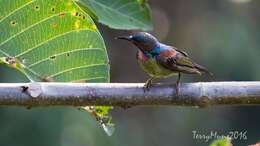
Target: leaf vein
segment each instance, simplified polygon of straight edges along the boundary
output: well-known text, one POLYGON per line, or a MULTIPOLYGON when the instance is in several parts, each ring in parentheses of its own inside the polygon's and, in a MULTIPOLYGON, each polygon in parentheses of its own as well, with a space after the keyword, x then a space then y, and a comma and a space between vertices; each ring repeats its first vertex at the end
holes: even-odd
MULTIPOLYGON (((85 51, 83 50, 87 51, 91 51, 96 50, 104 51, 103 48, 91 48, 85 49, 87 48, 80 48, 82 49, 77 49, 70 51, 63 52, 61 53, 55 54, 56 57, 62 55, 69 53, 72 53, 80 51, 85 51)), ((31 67, 34 66, 43 62, 49 60, 49 57, 42 59, 28 66, 29 68, 33 68, 31 67)))
POLYGON ((125 4, 115 9, 115 10, 119 10, 129 5, 136 4, 136 2, 129 2, 125 4))
MULTIPOLYGON (((38 22, 31 25, 23 29, 19 32, 10 37, 3 41, 0 45, 0 47, 4 44, 16 37, 30 29, 34 27, 35 26, 36 26, 41 23, 46 21, 54 17, 59 15, 61 13, 56 14, 48 17, 45 17, 47 18, 40 20, 42 21, 38 21, 38 22)), ((71 13, 68 11, 64 12, 62 13, 71 13)))
POLYGON ((21 54, 19 54, 14 57, 19 57, 24 55, 36 48, 45 45, 43 44, 47 44, 47 43, 56 39, 64 36, 69 34, 73 32, 86 30, 89 31, 94 31, 90 29, 74 29, 76 30, 71 30, 61 34, 55 35, 55 36, 48 39, 30 48, 25 51, 20 53, 21 54))
POLYGON ((86 78, 76 79, 78 80, 73 80, 70 82, 74 82, 85 81, 97 79, 106 79, 106 77, 103 77, 102 76, 98 77, 86 78))
POLYGON ((99 3, 94 0, 89 0, 93 2, 93 3, 97 3, 96 4, 101 6, 102 7, 106 9, 110 9, 109 10, 116 13, 120 15, 131 19, 136 21, 136 23, 138 23, 143 26, 146 26, 146 24, 142 22, 142 21, 135 18, 129 16, 125 14, 121 13, 118 11, 114 11, 114 9, 106 6, 103 4, 99 3))
POLYGON ((5 19, 9 17, 11 15, 25 7, 35 1, 36 0, 31 0, 33 1, 28 2, 23 5, 22 5, 13 11, 8 14, 0 20, 0 23, 5 19))
POLYGON ((81 66, 67 69, 61 71, 51 75, 49 77, 53 78, 58 76, 62 74, 70 71, 84 68, 88 68, 100 66, 106 66, 108 65, 104 63, 102 64, 94 64, 81 66))

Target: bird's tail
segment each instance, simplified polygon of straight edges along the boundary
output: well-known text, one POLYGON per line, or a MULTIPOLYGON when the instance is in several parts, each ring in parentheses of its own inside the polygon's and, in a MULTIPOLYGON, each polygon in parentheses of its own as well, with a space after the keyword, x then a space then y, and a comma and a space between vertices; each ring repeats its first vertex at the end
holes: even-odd
POLYGON ((213 73, 209 72, 206 68, 196 63, 194 63, 196 70, 197 68, 200 72, 205 73, 211 76, 213 76, 213 73))

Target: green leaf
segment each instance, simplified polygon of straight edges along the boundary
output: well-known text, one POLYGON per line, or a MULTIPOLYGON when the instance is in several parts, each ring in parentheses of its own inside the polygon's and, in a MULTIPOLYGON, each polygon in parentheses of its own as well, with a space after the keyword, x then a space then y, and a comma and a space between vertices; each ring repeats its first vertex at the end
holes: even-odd
POLYGON ((23 64, 17 60, 17 59, 13 57, 14 58, 6 57, 0 57, 0 64, 6 64, 10 67, 11 67, 15 68, 21 72, 25 75, 26 75, 26 72, 25 72, 23 64))
POLYGON ((108 136, 112 136, 113 132, 114 134, 115 128, 115 127, 113 123, 103 123, 102 126, 104 130, 108 136))
POLYGON ((76 4, 80 6, 80 8, 93 18, 94 20, 98 21, 98 16, 94 13, 96 12, 91 11, 93 10, 91 9, 86 5, 85 5, 80 1, 75 1, 76 4))
POLYGON ((70 81, 105 82, 109 82, 109 71, 108 58, 104 42, 93 21, 89 15, 82 11, 80 7, 73 1, 63 0, 0 0, 0 57, 2 61, 11 58, 15 62, 4 62, 8 64, 21 69, 25 73, 27 77, 34 81, 61 81, 65 82, 70 81))
POLYGON ((109 112, 109 110, 113 109, 113 107, 109 106, 96 106, 95 109, 96 107, 96 112, 101 116, 108 116, 109 112))
POLYGON ((92 9, 93 13, 94 11, 98 17, 100 22, 112 28, 121 29, 128 29, 126 30, 135 29, 150 30, 152 29, 152 25, 149 6, 148 5, 146 1, 147 0, 78 0, 87 6, 92 9))
POLYGON ((231 139, 232 138, 226 137, 224 138, 215 140, 209 145, 212 146, 232 146, 231 139))
POLYGON ((112 135, 115 129, 115 125, 112 122, 112 118, 109 114, 109 110, 113 109, 113 107, 111 106, 88 106, 84 107, 81 107, 82 110, 83 108, 83 110, 88 112, 92 114, 92 116, 96 118, 96 119, 100 124, 103 128, 107 135, 110 136, 112 135))
POLYGON ((95 109, 96 112, 100 118, 100 122, 104 130, 107 134, 109 136, 111 136, 113 133, 115 129, 115 125, 112 122, 112 118, 109 114, 109 111, 114 108, 111 106, 96 106, 95 109))
MULTIPOLYGON (((54 81, 71 82, 75 81, 98 82, 109 82, 109 69, 108 58, 104 42, 91 17, 89 15, 83 11, 79 4, 74 1, 62 0, 0 0, 0 63, 4 63, 21 71, 32 81, 54 81)), ((102 113, 100 118, 105 119, 108 115, 102 117, 102 113)), ((106 132, 108 129, 101 124, 106 132)))

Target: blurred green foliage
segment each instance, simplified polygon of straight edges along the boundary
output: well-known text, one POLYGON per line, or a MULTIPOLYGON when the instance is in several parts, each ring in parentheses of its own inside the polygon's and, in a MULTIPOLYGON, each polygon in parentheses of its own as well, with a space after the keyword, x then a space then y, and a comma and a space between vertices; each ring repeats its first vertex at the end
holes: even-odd
POLYGON ((147 30, 151 30, 152 26, 150 12, 149 6, 146 1, 134 0, 81 0, 78 2, 80 2, 86 6, 90 9, 97 15, 99 22, 100 22, 112 28, 128 30, 135 29, 147 30))
POLYGON ((218 139, 213 141, 210 145, 211 146, 232 146, 231 139, 229 138, 224 138, 222 139, 218 139))

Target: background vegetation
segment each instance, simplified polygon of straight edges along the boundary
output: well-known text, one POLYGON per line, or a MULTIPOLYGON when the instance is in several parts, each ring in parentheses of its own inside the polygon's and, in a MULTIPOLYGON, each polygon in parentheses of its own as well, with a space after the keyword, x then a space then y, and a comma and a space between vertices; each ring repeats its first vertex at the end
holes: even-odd
MULTIPOLYGON (((45 146, 55 146, 59 145, 66 146, 82 146, 86 145, 101 146, 109 145, 140 146, 148 146, 162 145, 166 146, 179 145, 210 145, 203 140, 194 139, 192 133, 195 130, 203 134, 208 134, 212 131, 216 131, 220 134, 227 134, 231 131, 247 131, 247 140, 232 140, 235 146, 246 145, 255 143, 259 140, 260 128, 259 107, 222 107, 201 109, 189 107, 136 107, 125 110, 116 107, 111 113, 116 124, 116 131, 112 137, 108 137, 98 125, 94 119, 87 114, 71 107, 51 108, 32 108, 30 111, 24 108, 12 107, 0 108, 0 126, 1 130, 0 135, 0 145, 11 146, 19 145, 20 146, 34 145, 45 146)), ((260 68, 259 61, 260 49, 259 17, 260 12, 259 8, 260 2, 256 0, 225 0, 213 1, 205 0, 191 1, 175 0, 167 1, 149 0, 152 12, 154 27, 153 33, 162 41, 175 46, 188 52, 193 59, 209 68, 215 75, 214 81, 226 81, 259 80, 260 68)), ((128 31, 122 31, 114 30, 102 25, 97 25, 105 41, 111 66, 111 82, 144 82, 148 76, 141 71, 135 59, 136 48, 125 42, 114 40, 115 36, 131 33, 128 31)), ((27 82, 28 80, 17 71, 8 67, 0 66, 0 82, 27 82)), ((183 82, 204 81, 210 81, 205 77, 190 76, 186 75, 183 82)), ((172 82, 176 80, 174 78, 165 80, 162 82, 172 82)))

